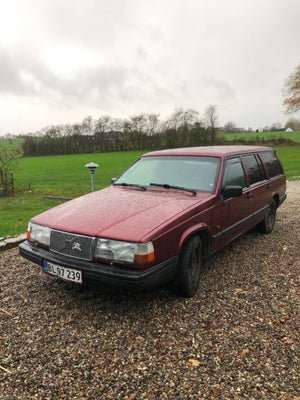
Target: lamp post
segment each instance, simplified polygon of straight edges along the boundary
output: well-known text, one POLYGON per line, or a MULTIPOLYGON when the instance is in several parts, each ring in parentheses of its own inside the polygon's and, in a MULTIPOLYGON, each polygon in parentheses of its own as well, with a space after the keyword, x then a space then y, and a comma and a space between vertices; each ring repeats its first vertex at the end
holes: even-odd
POLYGON ((95 191, 94 180, 94 174, 97 167, 99 167, 99 165, 93 162, 91 162, 85 165, 85 167, 87 167, 89 169, 91 177, 91 181, 92 191, 93 192, 95 191))

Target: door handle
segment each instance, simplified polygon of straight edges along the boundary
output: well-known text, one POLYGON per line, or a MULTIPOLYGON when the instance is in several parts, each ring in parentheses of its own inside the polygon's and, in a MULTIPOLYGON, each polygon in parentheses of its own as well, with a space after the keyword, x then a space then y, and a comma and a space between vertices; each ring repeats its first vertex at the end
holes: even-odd
POLYGON ((271 189, 272 186, 271 183, 269 183, 266 185, 266 189, 271 189))
POLYGON ((248 198, 252 198, 253 197, 253 193, 251 192, 247 192, 249 193, 246 193, 245 197, 248 198))

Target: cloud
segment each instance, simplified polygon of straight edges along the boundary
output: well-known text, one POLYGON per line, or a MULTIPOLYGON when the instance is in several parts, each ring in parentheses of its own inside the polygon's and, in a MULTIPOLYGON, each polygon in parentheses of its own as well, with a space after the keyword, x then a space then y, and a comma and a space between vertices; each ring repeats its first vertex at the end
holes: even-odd
POLYGON ((299 0, 225 0, 163 0, 142 1, 134 0, 25 0, 11 0, 2 4, 0 10, 0 104, 7 104, 6 111, 0 111, 0 133, 30 126, 35 130, 42 127, 35 125, 37 104, 44 104, 38 121, 49 121, 49 115, 59 115, 62 123, 73 122, 67 110, 75 109, 80 116, 92 115, 96 118, 104 111, 114 116, 126 116, 140 112, 157 112, 164 116, 170 115, 175 107, 195 108, 201 113, 209 104, 218 105, 221 121, 235 120, 240 125, 269 124, 274 121, 260 122, 267 118, 278 121, 284 118, 280 101, 283 81, 299 62, 300 24, 300 13, 299 0), (15 118, 13 101, 19 106, 21 118, 15 118), (22 111, 24 98, 26 102, 26 113, 22 111), (10 96, 10 102, 5 101, 10 96))
POLYGON ((9 94, 7 93, 24 96, 32 93, 30 86, 22 76, 19 64, 15 62, 15 61, 6 50, 0 47, 0 63, 1 67, 0 80, 0 93, 9 94))
POLYGON ((25 55, 19 55, 14 57, 5 50, 0 48, 0 63, 1 67, 0 82, 0 93, 25 96, 38 96, 52 93, 62 98, 70 96, 79 100, 88 99, 90 95, 96 95, 102 99, 109 95, 112 89, 124 86, 125 76, 124 70, 115 66, 103 65, 96 65, 80 69, 68 77, 52 71, 48 67, 32 57, 25 55))

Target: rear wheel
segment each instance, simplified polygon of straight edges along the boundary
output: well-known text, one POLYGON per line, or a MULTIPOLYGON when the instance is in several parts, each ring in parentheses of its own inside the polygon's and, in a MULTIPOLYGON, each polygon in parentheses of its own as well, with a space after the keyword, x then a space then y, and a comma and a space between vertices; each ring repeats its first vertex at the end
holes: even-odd
POLYGON ((201 239, 199 236, 194 236, 185 244, 179 257, 178 265, 174 285, 176 293, 181 296, 188 297, 192 297, 197 291, 199 287, 200 276, 203 265, 203 247, 201 239))
POLYGON ((276 213, 277 205, 274 199, 272 201, 268 212, 264 219, 260 222, 257 226, 258 231, 264 233, 269 233, 273 231, 275 225, 276 219, 276 213))

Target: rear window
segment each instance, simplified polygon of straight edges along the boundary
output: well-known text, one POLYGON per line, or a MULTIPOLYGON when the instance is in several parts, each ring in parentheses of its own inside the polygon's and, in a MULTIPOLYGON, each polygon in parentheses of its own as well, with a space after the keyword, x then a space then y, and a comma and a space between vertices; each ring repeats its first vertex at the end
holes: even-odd
POLYGON ((268 171, 270 178, 274 177, 278 175, 283 174, 283 171, 280 163, 275 153, 269 152, 264 152, 266 153, 261 153, 260 156, 266 167, 268 171))
POLYGON ((254 184, 263 180, 266 179, 264 171, 260 160, 253 154, 249 155, 243 156, 243 159, 247 168, 250 182, 250 185, 254 184))

